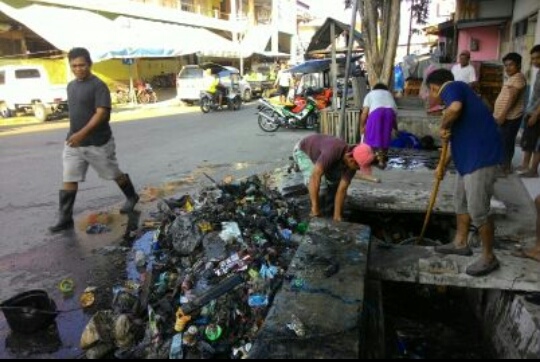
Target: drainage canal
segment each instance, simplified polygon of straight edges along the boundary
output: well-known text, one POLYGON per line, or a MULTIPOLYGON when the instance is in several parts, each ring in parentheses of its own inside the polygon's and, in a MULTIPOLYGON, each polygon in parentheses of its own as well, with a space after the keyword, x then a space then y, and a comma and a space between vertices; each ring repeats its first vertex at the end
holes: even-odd
MULTIPOLYGON (((369 351, 367 357, 377 358, 420 359, 480 359, 496 357, 490 344, 482 333, 481 323, 474 314, 475 307, 471 297, 479 291, 464 288, 424 285, 386 281, 375 281, 371 280, 367 283, 365 311, 368 331, 364 343, 369 351)), ((416 214, 354 213, 351 221, 369 225, 372 229, 372 248, 383 247, 393 247, 400 244, 414 244, 422 227, 424 215, 416 214)), ((425 238, 430 246, 449 242, 455 234, 455 220, 453 216, 445 215, 433 215, 425 238)))

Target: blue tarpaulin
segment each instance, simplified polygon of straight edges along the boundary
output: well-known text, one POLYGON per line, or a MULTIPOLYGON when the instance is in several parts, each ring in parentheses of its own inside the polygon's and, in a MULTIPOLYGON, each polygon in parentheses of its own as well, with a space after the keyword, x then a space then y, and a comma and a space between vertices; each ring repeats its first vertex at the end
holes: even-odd
MULTIPOLYGON (((300 73, 304 74, 315 73, 323 72, 330 69, 332 63, 332 59, 318 59, 314 60, 309 60, 305 62, 295 66, 287 70, 292 73, 300 73)), ((341 58, 337 58, 337 64, 345 64, 347 57, 343 57, 341 58)), ((358 60, 362 56, 356 56, 351 58, 352 62, 358 60)))

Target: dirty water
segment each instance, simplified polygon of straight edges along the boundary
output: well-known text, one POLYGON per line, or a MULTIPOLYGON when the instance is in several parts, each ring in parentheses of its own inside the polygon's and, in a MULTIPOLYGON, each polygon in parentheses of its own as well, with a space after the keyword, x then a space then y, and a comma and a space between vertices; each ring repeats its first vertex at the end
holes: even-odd
POLYGON ((384 283, 383 292, 386 338, 386 358, 399 359, 493 359, 495 355, 489 343, 485 342, 477 321, 468 302, 466 289, 422 286, 418 285, 398 283, 384 283))
MULTIPOLYGON (((98 310, 111 304, 112 296, 112 285, 125 278, 125 273, 119 271, 125 270, 125 249, 118 247, 101 248, 97 248, 93 253, 82 252, 80 257, 66 257, 63 264, 50 267, 59 270, 50 280, 45 280, 39 288, 47 291, 48 295, 55 301, 59 313, 54 323, 48 329, 31 334, 23 334, 12 332, 2 312, 0 319, 0 338, 6 342, 0 345, 0 359, 41 358, 69 359, 82 357, 83 353, 79 346, 81 333, 92 315, 98 310), (79 297, 87 286, 99 286, 95 293, 95 304, 84 310, 79 304, 79 297), (73 280, 75 286, 73 294, 64 295, 60 292, 58 285, 65 277, 73 280), (92 264, 92 269, 85 267, 92 264), (73 271, 66 275, 66 270, 73 271)), ((60 243, 55 243, 43 250, 34 250, 20 257, 26 270, 38 272, 48 263, 64 253, 69 256, 80 252, 77 246, 70 246, 71 251, 66 254, 66 247, 60 243)), ((32 289, 27 287, 24 291, 32 289)))
POLYGON ((427 169, 432 170, 436 169, 441 154, 437 151, 431 151, 408 149, 390 149, 388 155, 389 159, 387 165, 387 170, 397 169, 404 170, 408 170, 427 169))

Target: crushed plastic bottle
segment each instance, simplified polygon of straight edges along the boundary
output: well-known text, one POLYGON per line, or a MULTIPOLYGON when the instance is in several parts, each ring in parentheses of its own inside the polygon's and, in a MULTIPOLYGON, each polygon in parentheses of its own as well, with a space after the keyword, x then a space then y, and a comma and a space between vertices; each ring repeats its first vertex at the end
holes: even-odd
POLYGON ((136 267, 141 268, 145 266, 147 261, 146 258, 146 254, 141 250, 137 250, 135 256, 135 263, 136 267))
POLYGON ((249 296, 248 301, 248 305, 253 308, 259 308, 268 306, 269 302, 269 299, 267 295, 258 294, 254 294, 249 296))
POLYGON ((297 231, 298 233, 303 235, 304 234, 308 231, 308 224, 304 222, 300 222, 297 226, 297 231))
POLYGON ((178 333, 173 336, 170 350, 169 355, 169 359, 184 359, 183 348, 183 337, 182 333, 178 333))
POLYGON ((239 252, 235 253, 228 258, 220 262, 218 266, 214 271, 217 276, 222 276, 227 274, 231 271, 242 271, 247 269, 248 264, 251 260, 251 256, 245 252, 239 252))
POLYGON ((199 331, 197 327, 193 325, 188 328, 188 330, 184 333, 183 338, 183 344, 189 347, 194 346, 197 342, 197 336, 199 331))
POLYGON ((281 231, 281 235, 284 241, 290 241, 293 233, 292 232, 290 229, 282 229, 281 231))

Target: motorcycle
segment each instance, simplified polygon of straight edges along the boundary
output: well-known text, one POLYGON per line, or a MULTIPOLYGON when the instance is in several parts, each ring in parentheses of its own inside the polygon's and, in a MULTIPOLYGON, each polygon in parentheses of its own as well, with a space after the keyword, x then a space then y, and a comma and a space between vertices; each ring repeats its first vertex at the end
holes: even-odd
POLYGON ((139 85, 137 88, 137 95, 136 93, 137 102, 140 104, 157 103, 157 95, 150 84, 148 83, 143 84, 145 85, 139 85))
POLYGON ((227 106, 227 109, 236 111, 240 109, 242 104, 242 99, 240 95, 234 92, 228 92, 226 96, 225 94, 222 99, 222 104, 219 104, 219 97, 217 94, 213 94, 207 91, 201 91, 200 100, 200 107, 202 112, 207 113, 218 110, 220 107, 227 106))
POLYGON ((260 128, 266 132, 275 132, 281 127, 292 129, 318 129, 319 125, 319 111, 317 106, 317 102, 312 96, 308 96, 300 102, 297 98, 295 101, 297 103, 293 105, 288 105, 274 104, 263 98, 259 100, 258 113, 258 123, 260 128))
POLYGON ((223 93, 222 104, 219 104, 219 96, 217 92, 214 94, 204 90, 200 94, 200 108, 203 113, 207 113, 213 110, 216 110, 226 105, 227 109, 236 111, 240 109, 242 104, 242 99, 239 82, 240 80, 240 73, 238 69, 213 63, 205 63, 200 66, 205 72, 210 73, 213 77, 217 77, 220 81, 220 88, 223 93))

